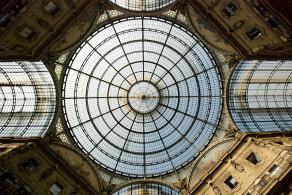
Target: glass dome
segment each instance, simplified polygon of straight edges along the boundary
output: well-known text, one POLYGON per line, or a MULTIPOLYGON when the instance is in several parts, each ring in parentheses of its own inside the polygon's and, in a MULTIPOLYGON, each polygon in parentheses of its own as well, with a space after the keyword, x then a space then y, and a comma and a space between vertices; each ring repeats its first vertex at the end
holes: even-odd
POLYGON ((133 177, 150 177, 169 173, 185 165, 196 157, 199 153, 209 142, 218 124, 222 108, 220 76, 214 60, 207 49, 193 34, 182 27, 171 22, 162 19, 146 17, 136 17, 119 20, 105 26, 92 34, 76 51, 66 71, 63 88, 63 109, 67 125, 71 135, 83 152, 101 166, 116 173, 133 177))
POLYGON ((153 11, 164 7, 170 5, 170 4, 175 2, 177 0, 109 0, 112 2, 123 8, 134 11, 153 11))

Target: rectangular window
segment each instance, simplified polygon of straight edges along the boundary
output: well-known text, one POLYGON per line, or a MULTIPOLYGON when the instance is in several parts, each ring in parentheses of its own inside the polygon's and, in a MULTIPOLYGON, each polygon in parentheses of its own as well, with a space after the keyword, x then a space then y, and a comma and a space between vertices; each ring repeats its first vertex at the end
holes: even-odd
POLYGON ((280 171, 280 167, 279 166, 274 164, 269 170, 268 172, 269 172, 271 176, 275 176, 279 174, 280 171))
POLYGON ((35 32, 31 29, 27 27, 24 27, 20 32, 19 30, 19 34, 18 32, 19 36, 20 36, 28 40, 32 39, 35 34, 35 32))
POLYGON ((229 17, 230 17, 236 14, 237 8, 237 6, 233 3, 231 2, 227 4, 223 9, 224 14, 229 17))
POLYGON ((4 15, 0 15, 0 27, 4 27, 8 26, 8 25, 11 21, 11 20, 8 14, 4 15))
POLYGON ((232 189, 233 189, 238 185, 238 181, 232 176, 230 175, 225 181, 224 183, 232 189))
POLYGON ((262 34, 260 30, 261 29, 256 28, 258 27, 254 27, 252 28, 246 32, 246 35, 252 40, 254 40, 261 36, 262 34))
POLYGON ((276 18, 274 17, 272 17, 268 19, 268 23, 274 28, 277 28, 280 24, 279 20, 276 18))
POLYGON ((60 193, 63 189, 64 187, 58 182, 56 182, 52 184, 49 190, 51 193, 51 194, 56 195, 60 194, 60 193))
POLYGON ((32 158, 30 159, 29 159, 22 164, 22 166, 26 171, 31 172, 35 170, 36 170, 39 165, 39 163, 32 158))
POLYGON ((246 160, 247 160, 253 164, 255 165, 259 163, 261 160, 260 159, 255 153, 251 152, 247 157, 246 160))

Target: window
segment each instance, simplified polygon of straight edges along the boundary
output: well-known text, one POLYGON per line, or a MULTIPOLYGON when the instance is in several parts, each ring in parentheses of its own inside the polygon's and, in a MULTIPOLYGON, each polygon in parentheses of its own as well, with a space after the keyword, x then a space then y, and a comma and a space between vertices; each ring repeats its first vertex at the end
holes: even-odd
POLYGON ((269 172, 271 176, 275 176, 279 173, 280 169, 280 167, 279 166, 274 164, 269 170, 268 172, 269 172))
POLYGON ((59 7, 52 1, 51 1, 45 6, 45 10, 52 16, 56 14, 59 10, 59 7))
POLYGON ((247 35, 249 39, 254 40, 261 36, 262 34, 262 32, 256 27, 254 27, 252 28, 246 32, 246 36, 247 35))
POLYGON ((225 181, 224 183, 232 189, 233 189, 237 186, 238 182, 234 177, 230 175, 225 181))
POLYGON ((260 179, 262 180, 259 181, 259 185, 262 187, 266 186, 268 182, 264 177, 260 179))
POLYGON ((266 8, 259 4, 255 6, 258 11, 259 11, 261 15, 265 16, 267 12, 266 8))
POLYGON ((279 20, 276 18, 274 17, 272 17, 268 19, 268 23, 274 28, 277 28, 280 24, 279 20))
POLYGON ((36 170, 39 165, 39 163, 32 158, 28 160, 23 163, 22 166, 26 171, 31 172, 35 170, 36 170))
POLYGON ((261 160, 260 159, 255 153, 251 152, 246 159, 247 160, 253 164, 255 165, 259 163, 261 160))
POLYGON ((35 34, 35 32, 31 29, 27 27, 25 27, 18 33, 19 35, 20 36, 28 40, 32 39, 35 34))
POLYGON ((225 6, 222 11, 223 11, 224 14, 228 17, 234 16, 236 13, 238 9, 236 5, 237 4, 235 4, 231 2, 230 2, 226 5, 225 6))
POLYGON ((4 15, 1 15, 0 18, 0 27, 4 27, 8 26, 8 25, 11 21, 11 19, 10 19, 8 14, 4 15))
POLYGON ((49 190, 51 193, 51 194, 56 195, 60 194, 60 193, 63 189, 64 187, 58 182, 56 182, 52 184, 49 190))

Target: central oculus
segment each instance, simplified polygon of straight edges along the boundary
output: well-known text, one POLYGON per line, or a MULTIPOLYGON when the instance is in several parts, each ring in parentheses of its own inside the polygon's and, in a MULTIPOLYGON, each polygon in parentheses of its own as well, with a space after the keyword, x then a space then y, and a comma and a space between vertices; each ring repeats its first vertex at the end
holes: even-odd
POLYGON ((127 96, 128 102, 131 108, 137 112, 142 114, 146 114, 151 112, 156 109, 159 103, 160 96, 159 95, 158 89, 151 83, 146 81, 142 81, 133 85, 130 89, 127 96))

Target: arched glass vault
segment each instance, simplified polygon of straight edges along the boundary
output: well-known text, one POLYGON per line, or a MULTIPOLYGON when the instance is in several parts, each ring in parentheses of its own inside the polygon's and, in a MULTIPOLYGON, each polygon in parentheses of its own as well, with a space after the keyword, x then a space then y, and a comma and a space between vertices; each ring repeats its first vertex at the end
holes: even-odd
POLYGON ((177 0, 109 0, 112 2, 123 8, 134 11, 154 11, 162 8, 171 4, 175 2, 177 0))
POLYGON ((119 20, 109 24, 95 32, 77 49, 68 66, 64 80, 63 91, 63 110, 65 114, 65 120, 71 135, 81 149, 94 161, 107 169, 119 174, 135 177, 149 177, 169 173, 185 165, 195 158, 199 153, 209 142, 217 127, 221 113, 222 104, 220 75, 216 67, 216 63, 207 49, 193 34, 182 27, 167 20, 147 17, 136 17, 119 20))
POLYGON ((244 61, 237 66, 229 82, 229 109, 235 123, 240 130, 244 132, 249 132, 292 131, 292 61, 244 61))
POLYGON ((146 182, 144 183, 134 183, 123 187, 118 190, 111 195, 179 195, 179 193, 173 189, 165 185, 158 183, 146 182))
POLYGON ((55 110, 56 102, 55 97, 55 88, 51 76, 45 66, 42 62, 32 62, 23 61, 19 62, 0 62, 0 83, 1 81, 0 90, 0 137, 26 137, 43 136, 48 128, 53 117, 55 110))

